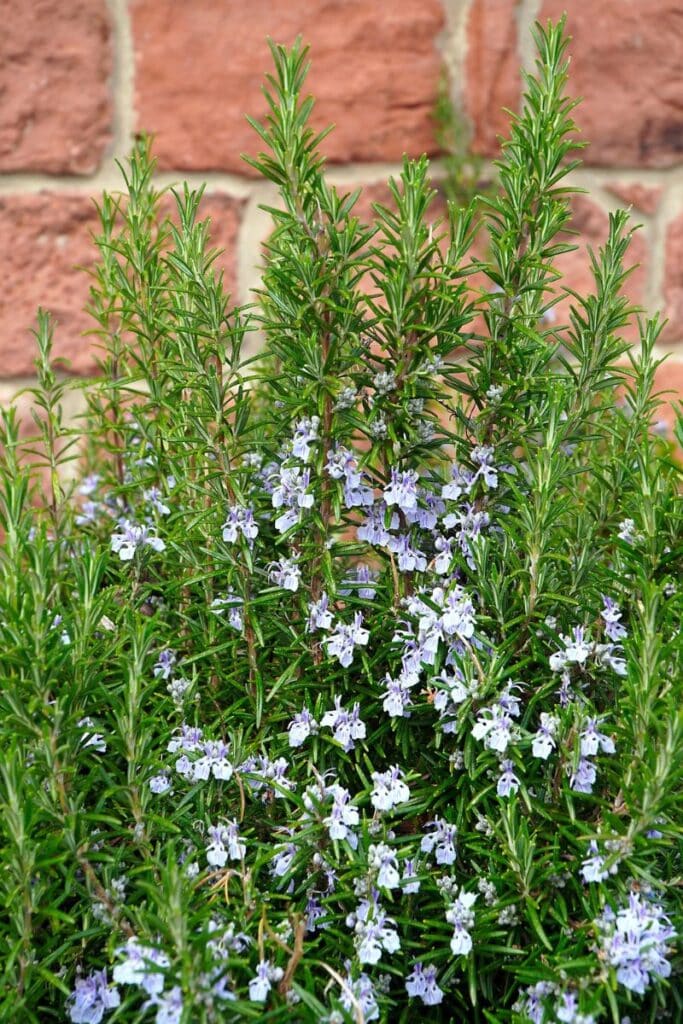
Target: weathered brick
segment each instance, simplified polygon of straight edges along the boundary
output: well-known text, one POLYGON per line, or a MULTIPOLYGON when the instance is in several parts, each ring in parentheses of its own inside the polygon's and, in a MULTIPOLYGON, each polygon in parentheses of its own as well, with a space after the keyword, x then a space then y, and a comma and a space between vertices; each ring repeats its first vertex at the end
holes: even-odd
POLYGON ((680 162, 683 154, 683 7, 675 0, 602 0, 598 3, 567 4, 566 0, 544 0, 539 16, 540 20, 559 18, 564 11, 568 11, 567 25, 571 40, 570 94, 584 98, 574 116, 590 146, 582 153, 585 163, 602 166, 666 167, 680 162))
POLYGON ((631 206, 636 210, 646 214, 651 215, 655 213, 659 204, 663 191, 662 186, 653 186, 636 183, 616 182, 607 186, 607 190, 617 197, 627 207, 631 206))
POLYGON ((311 46, 312 71, 306 87, 316 98, 314 122, 317 129, 334 122, 337 127, 322 147, 332 162, 396 160, 406 153, 435 152, 432 112, 438 91, 440 60, 435 41, 445 19, 439 0, 394 0, 390 3, 367 4, 366 0, 290 0, 286 3, 197 0, 185 5, 173 0, 132 0, 130 7, 136 60, 136 106, 138 127, 156 134, 155 150, 161 167, 185 170, 223 170, 250 174, 239 153, 256 153, 263 146, 244 118, 244 112, 262 118, 268 109, 261 93, 265 73, 273 70, 265 37, 290 44, 300 32, 311 46))
POLYGON ((497 157, 501 151, 497 136, 509 134, 509 115, 502 111, 504 107, 513 110, 518 110, 521 90, 516 14, 517 0, 474 0, 470 10, 466 30, 467 51, 464 88, 465 109, 472 125, 472 147, 478 154, 497 157))
POLYGON ((656 419, 664 435, 670 440, 674 440, 673 429, 677 420, 677 406, 683 399, 683 362, 679 358, 669 357, 658 368, 655 373, 654 391, 660 394, 660 403, 657 410, 656 419))
MULTIPOLYGON (((0 296, 0 336, 2 340, 2 377, 28 376, 33 372, 34 348, 28 331, 35 321, 35 311, 39 305, 49 310, 57 321, 54 354, 69 360, 75 373, 92 374, 96 367, 93 342, 81 334, 95 324, 83 311, 89 292, 89 276, 75 267, 92 265, 97 253, 90 233, 98 231, 98 222, 92 201, 84 196, 43 192, 38 194, 0 198, 0 236, 10 241, 0 252, 0 273, 6 284, 0 296)), ((211 216, 213 244, 227 249, 216 264, 226 270, 226 288, 235 291, 235 242, 239 224, 241 202, 225 195, 216 194, 203 199, 202 214, 211 216)))
POLYGON ((683 342, 683 212, 670 222, 667 228, 665 244, 664 314, 668 321, 662 333, 662 340, 668 342, 683 342))
POLYGON ((100 164, 111 134, 112 104, 109 81, 112 67, 111 29, 106 0, 32 0, 5 5, 6 24, 0 36, 0 172, 23 171, 84 174, 94 172, 100 164))

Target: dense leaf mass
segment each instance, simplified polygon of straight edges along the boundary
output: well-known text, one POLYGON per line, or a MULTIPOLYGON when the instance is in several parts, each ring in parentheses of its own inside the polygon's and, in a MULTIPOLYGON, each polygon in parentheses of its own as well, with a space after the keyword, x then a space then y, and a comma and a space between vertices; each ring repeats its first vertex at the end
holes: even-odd
POLYGON ((557 323, 554 307, 564 291, 553 261, 567 248, 574 128, 566 81, 564 25, 537 28, 538 63, 498 165, 499 188, 435 222, 427 160, 407 161, 370 226, 355 216, 357 198, 329 186, 303 94, 307 51, 274 46, 266 123, 254 125, 265 151, 249 162, 279 190, 257 304, 231 308, 199 215, 201 192, 174 190, 175 219, 163 217, 147 141, 136 145, 120 196, 104 195, 90 307, 101 349, 101 376, 84 387, 88 411, 77 431, 62 422, 61 404, 72 383, 51 365, 51 323, 39 315, 35 440, 23 440, 14 411, 3 414, 0 476, 2 688, 0 933, 3 978, 0 1017, 37 1022, 386 1021, 570 1022, 678 1020, 681 1014, 683 690, 680 473, 672 447, 654 431, 657 320, 640 320, 640 346, 630 351, 621 331, 634 312, 623 293, 627 215, 613 214, 604 247, 592 257, 593 293, 574 296, 569 324, 557 323), (243 357, 252 331, 265 341, 260 358, 243 357))

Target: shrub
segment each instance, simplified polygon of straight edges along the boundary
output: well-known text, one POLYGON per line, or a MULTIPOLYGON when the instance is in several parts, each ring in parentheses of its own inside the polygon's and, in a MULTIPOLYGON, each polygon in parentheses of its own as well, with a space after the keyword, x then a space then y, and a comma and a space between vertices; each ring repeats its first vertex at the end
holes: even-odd
POLYGON ((406 1021, 571 1022, 680 1020, 681 807, 683 752, 679 472, 671 449, 651 432, 657 319, 640 320, 640 346, 630 351, 620 333, 635 312, 622 293, 630 234, 625 213, 613 214, 604 246, 592 259, 594 294, 574 296, 569 325, 551 317, 563 290, 553 261, 567 249, 574 127, 565 90, 565 42, 562 23, 537 29, 539 60, 499 164, 500 191, 433 224, 427 160, 407 161, 370 227, 353 215, 358 193, 343 196, 327 183, 304 89, 306 50, 274 46, 262 154, 248 162, 280 189, 257 307, 231 308, 199 215, 200 191, 174 191, 177 226, 161 214, 148 142, 135 146, 121 196, 104 196, 90 304, 102 350, 102 376, 87 386, 88 412, 77 432, 62 423, 59 405, 70 383, 53 372, 50 320, 39 316, 35 441, 22 443, 13 410, 3 416, 0 516, 6 539, 2 557, 2 1018, 32 1021, 406 1021), (85 478, 69 485, 64 471, 82 435, 88 460, 85 478), (262 358, 243 358, 243 342, 257 329, 266 341, 262 358), (479 225, 489 234, 489 260, 469 255, 479 225), (46 465, 47 498, 35 503, 46 465))

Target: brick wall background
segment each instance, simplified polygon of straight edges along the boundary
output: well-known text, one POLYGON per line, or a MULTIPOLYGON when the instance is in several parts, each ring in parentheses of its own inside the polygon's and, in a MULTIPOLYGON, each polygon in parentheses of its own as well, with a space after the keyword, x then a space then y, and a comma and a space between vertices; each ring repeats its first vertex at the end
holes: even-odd
MULTIPOLYGON (((659 385, 683 395, 683 5, 673 0, 226 0, 0 0, 4 21, 0 55, 0 401, 31 379, 34 354, 28 332, 39 303, 53 311, 59 322, 55 350, 84 375, 94 370, 92 348, 80 333, 90 325, 81 309, 87 297, 88 279, 72 268, 93 258, 89 233, 96 225, 92 198, 121 185, 115 161, 127 157, 135 130, 155 133, 161 183, 208 181, 206 212, 212 216, 215 243, 226 248, 222 261, 232 293, 243 302, 258 279, 258 251, 270 223, 257 204, 273 201, 274 192, 241 162, 239 153, 259 148, 243 114, 264 114, 260 87, 270 62, 265 36, 288 43, 300 32, 310 44, 313 68, 308 85, 317 98, 316 124, 337 123, 325 146, 336 184, 376 186, 399 168, 402 152, 433 154, 435 179, 443 172, 436 149, 433 116, 441 69, 447 67, 454 101, 471 125, 475 151, 491 160, 498 154, 497 135, 508 128, 501 106, 517 109, 520 101, 519 66, 533 66, 531 27, 535 19, 557 18, 566 8, 572 37, 570 92, 585 99, 574 116, 590 144, 574 180, 590 193, 574 202, 575 225, 584 244, 599 245, 605 237, 608 211, 628 205, 641 227, 631 253, 639 265, 629 282, 630 299, 670 318, 659 348, 672 355, 659 373, 659 385)), ((589 285, 584 249, 563 259, 568 283, 579 290, 589 285)))

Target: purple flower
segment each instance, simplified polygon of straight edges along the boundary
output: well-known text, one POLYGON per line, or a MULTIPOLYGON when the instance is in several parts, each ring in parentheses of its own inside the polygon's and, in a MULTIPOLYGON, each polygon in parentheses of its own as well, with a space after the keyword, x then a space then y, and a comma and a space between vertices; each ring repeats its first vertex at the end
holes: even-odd
POLYGON ((348 973, 340 994, 340 1002, 346 1011, 351 1015, 359 1006, 363 1021, 368 1022, 379 1018, 379 1009, 376 999, 373 983, 368 975, 362 973, 354 981, 348 973))
POLYGON ((434 546, 437 553, 433 563, 434 571, 440 575, 446 575, 449 571, 453 557, 452 546, 452 539, 437 534, 434 542, 434 546))
POLYGON ((262 800, 283 799, 287 792, 295 789, 297 783, 285 777, 290 765, 283 756, 271 761, 266 755, 251 755, 237 768, 238 772, 249 775, 248 784, 251 790, 256 793, 262 791, 262 800))
POLYGON ((564 650, 559 651, 552 655, 549 660, 551 670, 555 672, 564 670, 568 664, 577 664, 583 668, 587 659, 595 650, 595 643, 586 638, 584 627, 578 626, 573 628, 571 637, 560 635, 560 639, 564 645, 564 650))
POLYGON ((533 1024, 544 1024, 546 1017, 545 1012, 544 1001, 546 997, 553 993, 554 987, 551 983, 542 981, 526 989, 525 998, 521 1004, 523 1012, 529 1017, 533 1024))
POLYGON ((307 709, 303 708, 292 720, 288 726, 290 737, 290 746, 300 746, 312 733, 317 731, 317 723, 313 717, 307 709))
POLYGON ((556 745, 555 736, 558 725, 558 719, 553 715, 543 712, 540 715, 541 723, 534 737, 532 745, 532 752, 533 756, 546 760, 556 745))
POLYGON ((610 874, 616 874, 618 869, 617 862, 613 863, 608 869, 605 868, 606 858, 600 855, 598 845, 595 840, 591 840, 589 844, 589 856, 583 860, 581 871, 583 878, 586 883, 603 881, 608 878, 610 874))
POLYGON ((145 1007, 152 1006, 156 1007, 156 1013, 155 1024, 179 1024, 182 1018, 184 1003, 183 1005, 182 989, 178 986, 174 986, 169 992, 165 993, 159 998, 149 1000, 145 1007))
POLYGON ((312 933, 319 929, 327 928, 329 924, 320 924, 320 919, 326 917, 326 912, 320 903, 315 892, 309 895, 306 907, 306 931, 312 933))
POLYGON ((314 503, 314 496, 307 491, 310 484, 310 470, 297 467, 280 467, 280 482, 272 491, 272 504, 274 508, 286 508, 285 512, 276 519, 275 525, 278 532, 282 534, 301 520, 301 511, 312 507, 314 503))
POLYGON ((486 748, 503 754, 512 738, 512 731, 514 724, 509 714, 499 702, 488 708, 482 708, 479 713, 479 717, 472 729, 472 734, 475 739, 482 739, 486 748))
POLYGON ((400 883, 396 854, 387 844, 370 844, 368 852, 368 864, 370 868, 377 872, 377 885, 384 888, 391 889, 397 888, 400 883))
POLYGON ((110 543, 112 552, 117 553, 121 561, 128 561, 132 560, 137 550, 147 545, 157 552, 165 551, 165 542, 153 534, 153 528, 145 525, 136 525, 128 519, 119 520, 118 531, 112 535, 110 543))
POLYGON ((276 585, 292 592, 297 592, 301 577, 301 572, 295 560, 283 559, 272 563, 269 567, 269 580, 276 585))
POLYGON ((371 794, 371 802, 377 810, 386 811, 391 810, 396 806, 409 800, 410 794, 408 787, 403 780, 403 772, 398 766, 394 766, 383 773, 377 772, 372 773, 373 788, 371 794))
POLYGON ((335 705, 334 710, 326 712, 321 721, 321 726, 332 728, 335 741, 340 743, 346 753, 355 747, 354 740, 364 739, 366 734, 366 728, 360 717, 359 703, 357 701, 350 712, 341 706, 341 698, 337 696, 334 701, 335 705))
POLYGON ((456 827, 438 816, 437 818, 427 824, 434 829, 422 837, 420 848, 422 852, 430 853, 434 852, 436 864, 451 866, 455 861, 457 855, 455 845, 455 840, 457 833, 456 827))
POLYGON ((493 465, 493 459, 494 451, 492 447, 488 446, 478 446, 473 449, 470 456, 472 460, 479 468, 476 473, 476 477, 482 477, 487 488, 493 489, 497 488, 498 482, 498 474, 493 465))
POLYGON ((398 530, 399 520, 397 513, 391 514, 389 524, 385 524, 386 505, 382 502, 371 507, 368 512, 364 523, 358 527, 356 532, 358 539, 375 546, 384 546, 388 544, 391 538, 390 530, 398 530))
POLYGON ((150 779, 149 784, 151 792, 156 795, 160 795, 168 792, 171 788, 171 783, 168 773, 164 771, 150 779))
POLYGON ((615 746, 613 740, 608 736, 598 731, 598 720, 589 718, 585 722, 584 727, 580 735, 581 740, 580 747, 582 757, 588 757, 596 755, 600 748, 604 753, 611 754, 615 753, 615 746))
POLYGON ((444 994, 436 982, 436 968, 432 965, 424 969, 421 961, 414 964, 413 970, 406 980, 406 991, 411 998, 420 998, 425 1005, 438 1005, 443 999, 444 994))
POLYGON ((229 588, 226 598, 216 598, 212 600, 210 607, 211 613, 217 616, 222 615, 225 609, 228 608, 228 621, 231 627, 240 632, 243 630, 243 619, 242 608, 244 603, 242 598, 238 596, 229 588))
POLYGON ((514 772, 514 766, 511 760, 507 759, 502 761, 501 766, 502 771, 497 784, 497 792, 500 797, 506 797, 518 791, 520 783, 514 772))
POLYGON ((295 748, 301 746, 310 735, 317 731, 318 724, 308 710, 304 707, 301 712, 296 714, 288 726, 290 747, 295 748))
POLYGON ((389 551, 397 556, 398 567, 401 572, 424 571, 427 565, 427 559, 423 552, 413 546, 410 535, 408 534, 401 534, 389 537, 386 545, 389 551))
POLYGON ((603 599, 604 607, 600 614, 605 624, 605 633, 609 639, 616 643, 627 636, 627 631, 623 625, 619 623, 622 613, 617 604, 610 598, 603 595, 603 599))
POLYGON ((209 826, 207 835, 211 841, 206 850, 207 861, 211 866, 224 867, 228 859, 235 860, 242 860, 246 853, 246 845, 239 839, 239 830, 236 820, 231 820, 224 826, 209 826))
POLYGON ((253 510, 248 507, 235 505, 228 508, 228 517, 222 527, 222 535, 224 542, 232 544, 236 542, 241 532, 251 547, 259 531, 258 525, 254 522, 253 510))
POLYGON ((632 544, 642 541, 642 535, 637 534, 634 520, 630 519, 625 519, 619 523, 620 529, 617 535, 619 539, 623 540, 627 543, 632 544))
POLYGON ((677 936, 662 906, 652 901, 643 901, 639 893, 631 893, 627 907, 621 907, 616 914, 609 906, 596 922, 601 949, 609 964, 616 968, 616 979, 629 990, 642 995, 650 984, 652 976, 666 979, 671 973, 671 965, 667 959, 668 945, 677 936))
POLYGON ((360 563, 351 572, 349 576, 343 580, 342 585, 339 590, 340 596, 348 596, 354 592, 357 588, 358 597, 364 600, 373 600, 376 593, 376 589, 373 584, 378 576, 366 564, 360 563))
POLYGON ((451 904, 446 913, 446 920, 454 926, 454 933, 450 945, 453 955, 467 955, 472 949, 472 939, 469 931, 474 924, 474 914, 471 908, 477 898, 477 894, 461 891, 455 902, 451 904))
POLYGON ((165 978, 164 972, 170 965, 170 961, 167 955, 158 949, 142 945, 137 938, 131 937, 124 946, 117 949, 117 955, 125 958, 113 968, 113 978, 116 983, 136 985, 140 987, 150 996, 156 996, 163 991, 165 978))
POLYGON ((249 1000, 257 1002, 265 1002, 273 982, 277 982, 281 980, 284 972, 281 968, 273 966, 269 960, 265 961, 261 960, 258 965, 255 977, 249 981, 249 1000))
POLYGON ((421 884, 417 876, 415 869, 415 862, 411 859, 405 859, 401 881, 401 887, 404 894, 410 894, 418 892, 421 884))
POLYGON ((570 786, 574 791, 584 793, 591 794, 596 780, 596 771, 594 766, 591 761, 586 758, 581 757, 575 770, 572 774, 570 780, 570 786))
POLYGON ((89 500, 82 504, 80 513, 75 518, 76 525, 81 526, 87 525, 96 521, 100 507, 100 503, 89 500))
POLYGON ((109 987, 107 981, 106 970, 92 972, 88 977, 76 979, 74 990, 68 998, 67 1004, 70 1020, 75 1024, 98 1024, 103 1018, 105 1011, 116 1008, 120 1005, 120 997, 118 991, 115 987, 109 987))
POLYGON ((292 453, 295 457, 300 459, 305 462, 309 461, 311 444, 318 440, 318 434, 320 421, 319 416, 315 415, 309 418, 303 418, 297 422, 292 441, 292 453))
POLYGON ((448 499, 457 500, 463 495, 469 495, 476 478, 476 474, 468 469, 464 469, 455 462, 451 468, 451 480, 442 487, 442 497, 448 499))
POLYGON ((289 843, 282 846, 276 847, 270 868, 271 874, 277 877, 281 877, 287 874, 290 869, 291 865, 296 854, 297 848, 294 843, 289 843))
POLYGON ((165 516, 170 514, 170 509, 162 500, 162 493, 158 487, 154 486, 151 489, 145 490, 143 495, 145 499, 159 515, 165 516))
POLYGON ((412 703, 409 689, 418 681, 416 677, 402 673, 394 680, 388 673, 385 678, 386 688, 383 694, 383 710, 391 717, 410 717, 410 713, 406 710, 412 703))
POLYGON ((307 632, 311 633, 319 629, 327 630, 331 628, 333 619, 333 613, 329 610, 327 593, 323 592, 319 600, 309 603, 309 615, 306 626, 307 632))
POLYGON ((415 509, 417 505, 417 492, 418 474, 412 470, 401 472, 393 467, 391 471, 391 482, 384 487, 384 499, 387 506, 395 505, 405 512, 415 509))
MULTIPOLYGON (((560 999, 555 1008, 555 1013, 558 1020, 564 1024, 595 1024, 595 1019, 593 1015, 580 1013, 578 998, 575 992, 565 991, 560 995, 560 999)), ((622 1017, 622 1022, 626 1019, 622 1017)))
POLYGON ((172 672, 177 659, 175 651, 168 649, 164 649, 159 653, 157 661, 153 669, 154 678, 161 678, 168 680, 172 672))
POLYGON ((334 632, 327 637, 321 642, 327 646, 327 653, 331 656, 337 658, 342 667, 348 667, 353 660, 355 646, 366 646, 369 639, 369 632, 362 627, 362 612, 355 612, 353 625, 348 625, 340 622, 336 623, 334 632))
POLYGON ((94 493, 97 488, 101 478, 99 474, 94 473, 85 477, 78 489, 78 493, 84 496, 89 496, 94 493))
POLYGON ((353 849, 357 849, 358 839, 352 829, 359 824, 359 812, 351 803, 351 797, 347 790, 336 783, 326 788, 325 795, 333 795, 333 803, 329 815, 322 819, 328 830, 329 837, 334 840, 347 840, 353 849))
POLYGON ((373 891, 371 898, 361 900, 356 912, 347 918, 347 924, 354 929, 356 946, 360 964, 378 964, 383 952, 392 953, 400 950, 400 940, 393 919, 388 917, 378 902, 377 893, 373 891))

